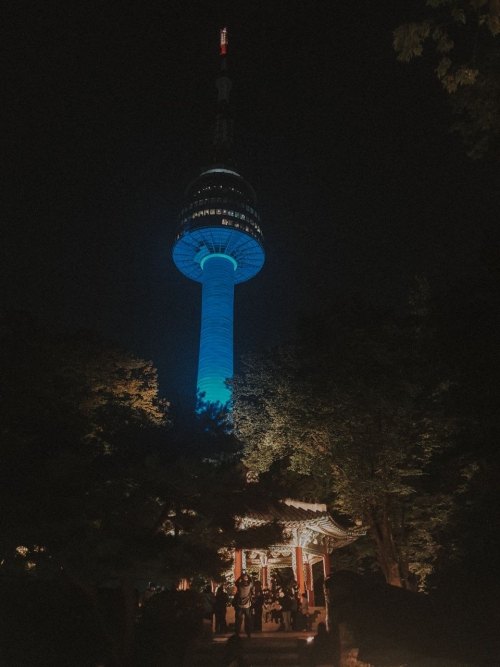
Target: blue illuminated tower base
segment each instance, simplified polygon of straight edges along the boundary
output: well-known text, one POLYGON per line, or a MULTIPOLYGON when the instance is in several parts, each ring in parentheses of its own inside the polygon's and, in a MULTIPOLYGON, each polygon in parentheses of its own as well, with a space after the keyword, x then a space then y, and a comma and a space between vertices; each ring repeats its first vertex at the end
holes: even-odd
POLYGON ((206 257, 203 263, 203 275, 201 329, 198 374, 198 391, 212 402, 216 401, 224 405, 232 398, 229 388, 224 385, 226 378, 231 378, 233 374, 233 314, 234 292, 234 275, 236 264, 230 256, 219 254, 214 254, 206 257))
POLYGON ((255 195, 251 187, 236 171, 222 167, 214 167, 203 172, 186 190, 186 204, 181 213, 180 227, 173 250, 173 258, 177 267, 188 277, 202 283, 202 313, 197 388, 206 402, 226 404, 231 399, 231 393, 225 382, 233 376, 233 331, 234 285, 252 278, 262 267, 265 256, 262 244, 262 235, 259 216, 255 209, 255 195))

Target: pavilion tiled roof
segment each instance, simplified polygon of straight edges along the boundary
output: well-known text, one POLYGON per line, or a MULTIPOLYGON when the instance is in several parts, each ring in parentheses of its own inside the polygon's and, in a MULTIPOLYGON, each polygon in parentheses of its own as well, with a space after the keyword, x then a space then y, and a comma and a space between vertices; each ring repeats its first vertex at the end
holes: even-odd
POLYGON ((297 526, 312 527, 323 534, 338 538, 345 537, 356 537, 365 534, 365 529, 359 528, 345 529, 336 522, 324 506, 313 506, 307 507, 304 502, 301 507, 290 503, 293 501, 282 501, 271 504, 267 504, 259 508, 249 508, 242 520, 247 525, 257 526, 274 522, 289 527, 297 526))

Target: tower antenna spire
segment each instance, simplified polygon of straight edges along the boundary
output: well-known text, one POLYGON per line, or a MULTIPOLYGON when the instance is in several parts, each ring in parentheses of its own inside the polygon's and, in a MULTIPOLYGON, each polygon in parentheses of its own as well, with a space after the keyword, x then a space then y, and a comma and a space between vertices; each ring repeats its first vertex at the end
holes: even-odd
POLYGON ((229 166, 234 166, 234 161, 233 119, 231 115, 229 101, 229 95, 232 88, 232 82, 227 73, 227 55, 228 37, 227 28, 225 27, 220 30, 220 50, 221 68, 220 75, 216 81, 216 85, 218 92, 218 97, 216 119, 214 133, 214 163, 229 166))

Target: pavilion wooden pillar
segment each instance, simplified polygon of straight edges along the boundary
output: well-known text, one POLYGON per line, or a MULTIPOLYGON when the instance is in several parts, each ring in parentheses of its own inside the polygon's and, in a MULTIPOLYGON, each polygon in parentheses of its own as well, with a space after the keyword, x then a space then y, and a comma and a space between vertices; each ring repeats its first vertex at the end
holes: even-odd
POLYGON ((328 576, 329 576, 330 572, 330 554, 326 552, 323 556, 323 563, 325 581, 328 576))
POLYGON ((315 606, 314 585, 312 566, 308 558, 306 562, 306 586, 308 598, 308 602, 310 606, 315 606))
POLYGON ((243 554, 241 549, 234 549, 234 580, 236 581, 241 576, 243 567, 243 554))
POLYGON ((303 551, 301 546, 295 546, 295 552, 296 570, 295 574, 297 583, 299 589, 300 595, 306 591, 304 578, 303 563, 303 551))

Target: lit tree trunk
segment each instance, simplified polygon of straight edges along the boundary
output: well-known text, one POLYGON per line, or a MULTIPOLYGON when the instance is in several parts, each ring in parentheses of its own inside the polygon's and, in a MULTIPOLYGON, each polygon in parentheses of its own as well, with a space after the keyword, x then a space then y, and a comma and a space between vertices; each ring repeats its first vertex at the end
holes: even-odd
POLYGON ((416 583, 409 570, 408 561, 407 555, 405 553, 404 557, 400 557, 400 569, 404 583, 404 588, 416 592, 418 589, 416 583))
POLYGON ((404 502, 402 505, 400 523, 401 521, 402 534, 404 534, 403 545, 400 549, 399 564, 400 562, 400 569, 404 582, 405 589, 410 590, 414 592, 418 592, 418 583, 416 577, 411 574, 409 569, 408 552, 406 535, 406 531, 404 529, 406 516, 404 502))
POLYGON ((394 586, 404 588, 404 583, 401 573, 394 542, 393 535, 388 512, 390 501, 387 497, 383 507, 380 507, 375 500, 371 501, 370 508, 367 516, 370 536, 374 539, 376 547, 377 558, 379 565, 387 583, 394 586))

